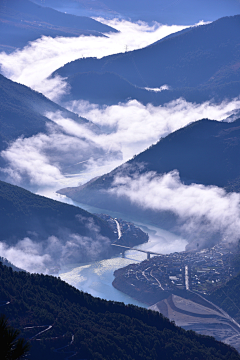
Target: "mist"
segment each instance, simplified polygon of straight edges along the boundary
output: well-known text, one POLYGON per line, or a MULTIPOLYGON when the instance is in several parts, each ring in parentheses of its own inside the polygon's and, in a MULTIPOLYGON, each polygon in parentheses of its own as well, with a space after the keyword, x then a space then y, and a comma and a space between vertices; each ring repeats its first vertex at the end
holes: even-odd
MULTIPOLYGON (((112 170, 155 143, 160 139, 192 122, 205 118, 221 121, 234 116, 240 108, 240 98, 216 104, 210 101, 200 104, 190 103, 183 99, 176 100, 162 106, 144 105, 135 100, 111 106, 101 106, 80 100, 65 104, 68 109, 88 119, 98 126, 99 131, 69 119, 63 118, 60 113, 47 113, 46 115, 50 121, 44 134, 40 134, 27 138, 21 137, 12 142, 1 154, 7 164, 1 171, 9 182, 41 191, 46 188, 58 189, 68 186, 76 186, 112 170)), ((11 54, 0 53, 1 73, 10 79, 31 87, 55 101, 61 102, 61 95, 68 92, 68 85, 62 77, 48 78, 54 71, 65 64, 78 58, 94 56, 100 58, 107 55, 129 51, 147 46, 170 34, 187 28, 187 26, 169 26, 155 23, 152 27, 143 22, 133 23, 120 19, 108 20, 100 19, 104 23, 119 29, 119 33, 105 34, 105 37, 83 36, 72 38, 56 38, 44 37, 28 44, 23 50, 18 50, 11 54)), ((125 196, 138 206, 159 211, 171 210, 178 215, 182 232, 190 237, 193 231, 206 234, 220 233, 222 238, 236 241, 239 225, 239 194, 226 194, 222 189, 195 184, 188 186, 181 183, 177 171, 160 177, 152 173, 143 175, 139 178, 117 178, 111 191, 118 196, 125 196)), ((9 247, 5 244, 1 245, 1 255, 12 261, 11 254, 18 252, 23 264, 24 260, 21 254, 22 249, 33 256, 34 261, 29 264, 29 270, 34 263, 43 268, 47 268, 52 260, 51 252, 44 244, 36 249, 34 241, 30 238, 21 239, 16 247, 9 247)), ((151 91, 168 91, 167 83, 159 88, 147 90, 151 91)), ((59 238, 49 238, 47 244, 58 244, 59 238)), ((21 267, 21 263, 13 263, 17 266, 21 267)), ((59 245, 63 252, 63 246, 59 245)))
POLYGON ((130 101, 125 104, 120 104, 101 108, 94 104, 80 101, 69 104, 68 108, 82 116, 88 118, 96 127, 81 124, 71 119, 63 118, 60 112, 46 114, 50 121, 47 126, 45 135, 41 133, 28 138, 21 137, 11 143, 7 149, 1 152, 1 155, 7 163, 6 167, 2 171, 7 181, 39 191, 46 188, 58 189, 68 186, 75 186, 85 183, 91 179, 109 172, 135 155, 143 151, 161 138, 193 122, 206 118, 221 121, 237 112, 240 106, 240 100, 236 99, 232 101, 219 104, 208 102, 201 104, 195 104, 179 99, 163 106, 143 105, 135 100, 130 101))
MULTIPOLYGON (((67 84, 64 79, 58 76, 52 79, 47 79, 53 72, 67 63, 80 58, 87 57, 95 57, 99 58, 109 55, 133 50, 147 46, 171 34, 189 27, 175 25, 169 26, 156 23, 152 26, 140 21, 135 24, 129 21, 116 19, 112 20, 105 20, 101 18, 100 21, 113 27, 120 31, 119 33, 106 33, 104 37, 84 36, 69 38, 60 37, 54 38, 44 36, 37 40, 28 44, 23 50, 18 50, 11 54, 0 53, 0 59, 1 73, 8 78, 12 80, 30 87, 33 89, 42 93, 53 101, 58 101, 62 95, 68 90, 67 84)), ((196 26, 205 24, 201 22, 196 26)))
POLYGON ((125 161, 144 150, 160 139, 192 122, 205 118, 221 121, 236 113, 240 106, 240 100, 239 98, 217 104, 209 101, 201 104, 191 103, 182 98, 160 106, 154 106, 151 104, 144 105, 136 100, 132 100, 125 103, 120 103, 116 105, 100 107, 98 105, 83 101, 74 101, 65 105, 68 109, 88 119, 101 128, 108 135, 100 135, 99 139, 103 139, 103 143, 108 142, 119 145, 123 154, 123 160, 125 161))
MULTIPOLYGON (((10 245, 6 242, 0 242, 0 256, 6 258, 14 265, 22 269, 32 273, 36 272, 46 274, 57 273, 62 268, 74 264, 79 264, 88 261, 93 261, 98 260, 104 257, 109 249, 111 243, 109 239, 101 235, 98 228, 92 218, 84 218, 86 222, 86 226, 89 232, 89 236, 82 236, 76 233, 71 233, 70 230, 63 229, 59 231, 63 235, 59 236, 49 236, 48 238, 44 239, 39 238, 38 234, 31 234, 23 239, 18 241, 15 245, 10 245)), ((81 222, 83 217, 80 218, 81 222)))
POLYGON ((214 238, 213 242, 236 242, 239 240, 240 224, 240 193, 228 193, 223 189, 216 186, 206 186, 199 184, 184 185, 181 181, 177 170, 161 176, 153 172, 149 172, 142 175, 137 174, 130 177, 121 175, 116 176, 109 192, 115 196, 127 198, 131 203, 143 209, 150 209, 157 212, 170 211, 177 215, 178 219, 177 230, 185 237, 188 242, 198 242, 203 247, 211 244, 208 241, 214 238))
MULTIPOLYGON (((155 107, 150 104, 145 106, 135 100, 113 106, 100 106, 79 100, 64 105, 69 109, 90 120, 101 129, 99 133, 70 119, 63 119, 60 113, 46 115, 51 121, 52 126, 48 125, 46 133, 27 138, 22 137, 11 143, 1 154, 7 164, 1 171, 5 180, 38 191, 44 188, 50 188, 57 189, 68 186, 76 186, 110 171, 170 133, 190 123, 204 117, 220 120, 234 114, 240 103, 238 99, 216 105, 209 102, 199 105, 187 103, 183 98, 163 106, 155 107)), ((156 23, 151 26, 143 22, 131 23, 130 21, 115 19, 111 20, 97 19, 119 30, 119 33, 105 34, 105 37, 83 36, 72 38, 57 38, 43 37, 31 43, 23 49, 8 55, 4 53, 0 54, 1 72, 7 77, 41 92, 51 99, 60 102, 61 95, 68 91, 68 85, 62 77, 49 78, 53 71, 68 62, 81 57, 95 56, 99 58, 108 55, 144 47, 168 35, 186 28, 186 26, 169 26, 156 23)), ((149 89, 149 91, 167 91, 167 84, 157 89, 149 89)), ((205 24, 201 21, 198 25, 205 24)))

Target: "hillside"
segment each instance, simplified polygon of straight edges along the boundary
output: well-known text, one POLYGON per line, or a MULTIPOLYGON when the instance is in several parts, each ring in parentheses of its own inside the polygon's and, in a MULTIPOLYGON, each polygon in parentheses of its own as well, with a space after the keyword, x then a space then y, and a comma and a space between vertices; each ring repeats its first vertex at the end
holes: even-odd
POLYGON ((228 282, 223 286, 218 289, 211 294, 210 299, 212 301, 219 306, 223 308, 226 312, 233 317, 238 321, 240 321, 240 300, 239 302, 240 296, 239 298, 240 292, 240 274, 238 274, 238 275, 228 282))
POLYGON ((13 269, 11 270, 18 271, 25 271, 15 266, 5 258, 4 257, 0 257, 0 262, 4 265, 8 267, 10 267, 13 269))
POLYGON ((54 37, 58 36, 69 37, 84 35, 103 36, 102 33, 112 32, 116 32, 116 30, 90 18, 82 16, 77 16, 63 13, 50 8, 40 6, 28 0, 2 0, 0 6, 0 50, 2 51, 11 52, 19 48, 26 46, 29 41, 33 41, 44 35, 54 37))
POLYGON ((0 216, 2 225, 0 231, 0 241, 4 240, 11 244, 15 243, 17 239, 27 236, 30 232, 36 232, 40 238, 47 236, 54 235, 58 236, 63 228, 82 235, 88 235, 92 232, 86 225, 89 219, 93 219, 94 223, 100 228, 101 235, 113 238, 113 233, 105 221, 90 213, 80 208, 34 194, 20 187, 16 186, 0 181, 0 216), (11 225, 14 218, 14 227, 11 225))
POLYGON ((6 148, 9 142, 21 136, 27 137, 35 135, 40 132, 45 133, 46 131, 46 123, 52 122, 44 116, 46 112, 55 112, 60 111, 63 117, 67 117, 79 122, 88 123, 88 121, 65 109, 51 101, 41 94, 23 85, 14 82, 0 75, 0 151, 6 148))
MULTIPOLYGON (((135 98, 144 103, 151 102, 158 104, 162 104, 180 97, 184 97, 191 101, 200 102, 211 99, 220 101, 226 98, 231 98, 239 95, 240 67, 240 51, 239 47, 240 37, 240 15, 230 17, 224 17, 210 24, 193 28, 186 32, 181 32, 173 37, 168 37, 159 42, 145 48, 105 57, 100 59, 94 58, 79 59, 65 65, 53 73, 69 78, 69 82, 72 87, 72 94, 67 96, 65 100, 80 98, 82 94, 76 85, 81 74, 90 72, 95 74, 95 81, 90 82, 94 96, 89 96, 89 101, 96 101, 98 92, 98 98, 114 102, 116 93, 114 90, 115 82, 109 83, 109 72, 117 75, 134 85, 136 89, 125 87, 125 101, 129 98, 135 98), (152 100, 149 96, 149 92, 145 92, 146 99, 139 93, 142 88, 159 88, 167 83, 170 90, 155 94, 151 94, 152 100), (109 86, 114 93, 109 99, 109 86)), ((92 78, 92 76, 81 75, 81 88, 89 87, 87 80, 92 78)), ((122 101, 122 96, 118 99, 122 101)), ((118 81, 116 77, 116 86, 118 81)))
MULTIPOLYGON (((133 224, 120 219, 119 220, 121 232, 120 237, 117 230, 116 220, 107 215, 103 215, 98 216, 90 213, 80 208, 50 199, 42 196, 36 195, 22 188, 0 181, 0 216, 1 220, 0 239, 0 245, 1 251, 4 257, 11 255, 10 248, 17 253, 9 260, 14 261, 19 260, 15 257, 21 257, 23 252, 29 254, 29 260, 36 258, 36 262, 42 257, 40 264, 40 270, 48 273, 52 273, 58 272, 63 265, 79 263, 107 258, 119 253, 121 248, 110 246, 113 243, 132 247, 148 241, 148 235, 133 224)), ((26 269, 24 262, 20 261, 19 265, 26 269)), ((32 269, 39 269, 38 265, 32 269)))
MULTIPOLYGON (((110 256, 113 252, 110 245, 116 236, 107 223, 96 216, 89 213, 77 207, 49 199, 42 196, 36 195, 22 188, 0 181, 0 209, 1 227, 0 232, 1 250, 11 247, 16 247, 16 251, 24 251, 29 254, 29 260, 32 256, 37 258, 42 256, 42 260, 41 269, 58 268, 63 264, 74 262, 77 263, 104 258, 110 256), (43 254, 48 254, 49 258, 45 259, 43 254), (32 252, 29 252, 29 248, 32 248, 32 252)), ((24 269, 24 262, 22 266, 24 269)))
POLYGON ((69 356, 73 359, 103 359, 110 360, 152 359, 179 360, 183 359, 190 360, 194 359, 215 360, 235 360, 240 359, 239 353, 231 347, 217 341, 213 338, 199 335, 191 331, 186 331, 176 326, 158 313, 130 305, 126 306, 122 303, 110 302, 96 298, 75 289, 58 278, 35 274, 31 275, 23 272, 13 272, 10 268, 0 265, 0 286, 1 311, 7 315, 11 325, 22 330, 20 334, 31 341, 30 358, 34 360, 43 359, 50 360, 62 360, 69 356))
POLYGON ((104 72, 102 73, 90 71, 89 72, 79 73, 68 77, 67 82, 70 87, 70 92, 65 94, 61 97, 61 101, 64 102, 72 101, 81 99, 95 104, 106 105, 112 105, 125 102, 134 99, 143 104, 146 105, 150 103, 155 106, 163 105, 169 102, 182 98, 189 102, 201 103, 213 100, 216 102, 220 102, 227 99, 230 100, 239 96, 240 86, 240 81, 227 82, 220 85, 215 85, 190 88, 192 87, 186 87, 173 89, 169 88, 161 91, 156 91, 134 85, 116 73, 104 72))
POLYGON ((64 101, 78 100, 79 99, 96 103, 104 105, 110 105, 126 101, 126 99, 136 99, 143 103, 150 102, 155 103, 151 100, 154 100, 156 96, 155 94, 146 90, 137 87, 117 74, 113 73, 106 72, 102 73, 92 72, 88 72, 84 73, 79 73, 75 75, 70 76, 67 81, 71 88, 70 92, 62 97, 60 98, 64 101))
POLYGON ((106 193, 106 190, 110 189, 115 176, 120 175, 133 177, 136 173, 140 175, 149 171, 153 171, 159 174, 163 174, 175 170, 179 171, 180 178, 185 184, 198 183, 223 187, 228 191, 240 191, 240 174, 238 165, 240 153, 239 143, 240 139, 240 118, 232 123, 212 121, 205 119, 200 121, 193 123, 167 136, 123 165, 91 182, 82 186, 74 188, 67 188, 59 190, 59 193, 64 194, 78 202, 89 204, 96 207, 121 211, 132 215, 150 219, 154 222, 161 223, 165 228, 173 225, 175 220, 174 214, 167 213, 160 218, 152 211, 148 210, 144 211, 134 205, 124 197, 119 197, 106 193))

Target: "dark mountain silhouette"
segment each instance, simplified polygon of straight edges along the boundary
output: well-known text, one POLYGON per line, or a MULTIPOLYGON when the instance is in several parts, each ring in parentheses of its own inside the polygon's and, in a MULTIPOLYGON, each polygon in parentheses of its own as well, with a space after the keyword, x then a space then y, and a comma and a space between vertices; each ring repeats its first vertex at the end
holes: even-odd
POLYGON ((33 41, 44 35, 54 37, 58 36, 71 37, 85 35, 103 36, 102 33, 114 32, 118 31, 114 29, 90 18, 82 16, 77 16, 63 13, 50 8, 40 6, 28 0, 2 0, 0 4, 0 50, 10 52, 16 49, 26 46, 29 41, 33 41))
POLYGON ((28 236, 36 236, 35 240, 40 241, 52 235, 59 236, 64 229, 69 232, 78 234, 84 236, 91 236, 92 229, 87 225, 90 219, 94 220, 95 225, 99 227, 99 233, 111 239, 116 237, 106 222, 94 215, 80 208, 34 194, 20 187, 16 186, 0 181, 0 216, 1 220, 0 241, 5 241, 9 245, 14 245, 18 240, 28 236))
POLYGON ((169 1, 165 0, 150 0, 147 2, 144 0, 130 0, 126 1, 116 0, 100 0, 96 1, 86 0, 34 0, 34 2, 45 6, 49 6, 64 11, 80 15, 84 13, 88 16, 99 16, 111 17, 130 18, 134 21, 138 20, 142 20, 151 22, 155 20, 163 24, 171 24, 188 25, 196 23, 201 20, 208 21, 212 21, 224 16, 237 15, 240 11, 240 6, 238 0, 222 0, 218 1, 214 0, 203 0, 200 2, 197 0, 182 0, 178 1, 172 0, 169 1))
MULTIPOLYGON (((210 24, 193 28, 189 31, 177 34, 173 37, 168 37, 152 45, 142 49, 105 57, 101 59, 93 58, 80 59, 69 63, 54 72, 53 76, 57 74, 68 78, 72 88, 72 98, 82 97, 82 89, 91 87, 93 95, 89 97, 89 101, 95 101, 111 103, 116 102, 116 92, 113 88, 118 86, 119 78, 116 77, 116 85, 113 77, 109 83, 109 71, 123 78, 121 87, 125 90, 121 93, 120 100, 125 96, 125 101, 129 98, 135 98, 144 103, 151 102, 155 104, 161 104, 175 99, 181 95, 190 101, 202 102, 213 98, 217 101, 238 96, 240 89, 239 85, 240 79, 240 15, 232 17, 222 18, 210 24), (171 90, 150 95, 145 91, 138 88, 158 88, 166 84, 171 90), (93 73, 88 77, 82 73, 93 73), (113 92, 109 97, 109 86, 113 92), (128 81, 136 87, 129 87, 128 81), (127 80, 123 85, 123 79, 127 80), (81 87, 77 81, 81 81, 81 87), (90 77, 90 83, 87 82, 90 77)), ((71 99, 71 93, 66 98, 71 99)))
POLYGON ((31 342, 30 358, 36 360, 63 360, 71 356, 72 359, 127 360, 139 359, 160 360, 191 360, 195 359, 214 360, 239 360, 240 356, 236 350, 231 347, 216 340, 212 337, 199 335, 192 331, 186 331, 174 324, 157 312, 121 303, 102 300, 82 292, 55 277, 13 271, 9 268, 0 264, 0 288, 1 310, 9 319, 10 325, 21 330, 21 336, 31 342))
POLYGON ((80 187, 63 189, 58 192, 64 194, 76 201, 98 207, 127 213, 134 217, 140 217, 162 225, 166 228, 172 227, 176 219, 175 216, 165 213, 162 218, 152 211, 149 210, 145 211, 132 204, 126 198, 118 198, 107 193, 106 190, 110 189, 115 176, 118 175, 132 176, 137 173, 139 175, 149 171, 153 171, 160 175, 174 170, 178 170, 182 181, 187 184, 194 183, 200 183, 206 185, 215 185, 220 187, 224 187, 227 191, 240 191, 240 172, 239 168, 240 148, 240 118, 232 123, 212 121, 205 119, 200 121, 193 123, 169 135, 158 142, 123 165, 91 182, 80 187))

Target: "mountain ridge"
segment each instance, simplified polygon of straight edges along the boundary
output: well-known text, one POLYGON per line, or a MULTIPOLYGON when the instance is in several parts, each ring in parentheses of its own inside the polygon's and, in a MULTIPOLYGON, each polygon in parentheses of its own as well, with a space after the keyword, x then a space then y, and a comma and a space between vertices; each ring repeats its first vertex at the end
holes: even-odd
POLYGON ((136 173, 138 177, 148 172, 154 172, 159 175, 162 175, 177 170, 179 173, 180 179, 183 183, 188 185, 194 183, 202 184, 206 186, 211 185, 221 187, 230 192, 235 191, 240 192, 240 173, 237 165, 240 154, 239 144, 240 140, 240 119, 230 123, 205 119, 189 124, 189 125, 170 134, 138 155, 134 156, 131 160, 115 169, 111 172, 100 177, 80 187, 60 189, 58 193, 63 194, 81 203, 116 211, 126 212, 132 216, 139 217, 143 220, 146 219, 167 229, 173 229, 176 224, 177 219, 175 215, 169 211, 161 213, 161 216, 152 210, 144 210, 133 204, 127 198, 115 196, 109 192, 112 186, 115 176, 126 176, 132 179, 136 173))
MULTIPOLYGON (((71 78, 73 82, 73 77, 85 73, 103 74, 98 86, 103 90, 98 91, 99 97, 103 97, 106 90, 105 101, 109 101, 108 91, 103 83, 107 79, 108 73, 112 73, 139 88, 159 88, 164 85, 168 86, 170 91, 166 90, 155 96, 155 104, 160 104, 176 99, 176 96, 181 96, 181 89, 191 101, 201 102, 203 97, 207 100, 216 97, 216 101, 221 101, 227 98, 239 96, 240 66, 240 50, 239 46, 240 38, 240 14, 232 17, 225 17, 209 24, 192 28, 188 31, 177 34, 173 37, 167 37, 159 42, 153 44, 142 49, 107 56, 100 59, 94 58, 78 59, 65 65, 54 72, 52 76, 59 75, 65 78, 71 78), (218 91, 219 86, 223 88, 218 91)), ((139 89, 128 90, 129 94, 125 96, 125 101, 130 97, 138 96, 139 89)), ((77 87, 73 85, 73 92, 77 93, 77 87)), ((146 92, 145 104, 148 100, 149 96, 146 92)), ((68 101, 71 96, 71 91, 66 97, 68 101)), ((84 87, 87 83, 83 81, 80 86, 84 87)), ((114 87, 112 83, 111 87, 114 93, 114 87)), ((96 91, 92 85, 94 95, 96 91)), ((63 95, 62 102, 66 101, 63 95)), ((94 101, 90 96, 89 101, 94 101)), ((81 91, 78 98, 81 99, 81 91)))
POLYGON ((10 142, 21 136, 25 136, 26 137, 35 135, 41 132, 46 132, 46 123, 52 123, 52 121, 45 116, 46 112, 60 112, 63 117, 71 118, 76 121, 91 125, 91 124, 88 120, 84 119, 53 102, 40 93, 37 92, 24 85, 19 84, 8 79, 0 74, 0 110, 1 108, 0 117, 0 151, 6 148, 10 142))
POLYGON ((42 36, 48 36, 55 37, 59 36, 68 37, 77 37, 81 35, 88 36, 106 36, 102 33, 117 32, 117 30, 111 27, 101 23, 93 19, 83 16, 79 16, 63 13, 50 8, 43 7, 29 0, 2 0, 0 7, 0 26, 1 30, 0 39, 0 49, 9 53, 17 49, 26 46, 29 41, 34 41, 42 36))
POLYGON ((146 4, 146 0, 131 0, 127 1, 111 0, 102 0, 93 2, 89 0, 34 0, 34 2, 44 4, 58 9, 64 11, 81 14, 84 12, 87 16, 98 16, 110 18, 130 19, 134 21, 142 20, 141 21, 151 22, 156 21, 163 24, 174 25, 172 24, 183 25, 191 25, 197 23, 201 20, 208 21, 212 21, 225 15, 234 15, 240 12, 239 0, 219 0, 216 7, 216 0, 204 0, 200 3, 196 0, 167 1, 165 0, 151 0, 146 4))

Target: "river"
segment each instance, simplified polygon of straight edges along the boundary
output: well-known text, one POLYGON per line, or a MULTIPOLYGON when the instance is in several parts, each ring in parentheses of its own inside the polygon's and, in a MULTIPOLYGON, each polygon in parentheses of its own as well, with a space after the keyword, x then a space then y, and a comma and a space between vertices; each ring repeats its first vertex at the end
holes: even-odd
MULTIPOLYGON (((115 279, 113 274, 115 270, 121 268, 130 264, 140 262, 146 259, 146 254, 133 250, 125 251, 125 257, 122 258, 121 254, 112 258, 83 264, 73 264, 63 268, 59 275, 61 279, 72 285, 78 289, 88 293, 94 296, 109 300, 124 302, 126 304, 133 304, 138 306, 147 307, 147 305, 139 302, 119 291, 112 286, 112 281, 115 279)), ((101 209, 72 201, 68 201, 76 206, 80 207, 92 213, 104 213, 117 218, 121 218, 127 221, 131 221, 136 225, 149 234, 149 240, 147 243, 134 247, 141 249, 164 254, 175 252, 184 251, 187 241, 177 235, 147 223, 139 223, 131 219, 130 217, 120 213, 110 211, 105 209, 101 209)))

